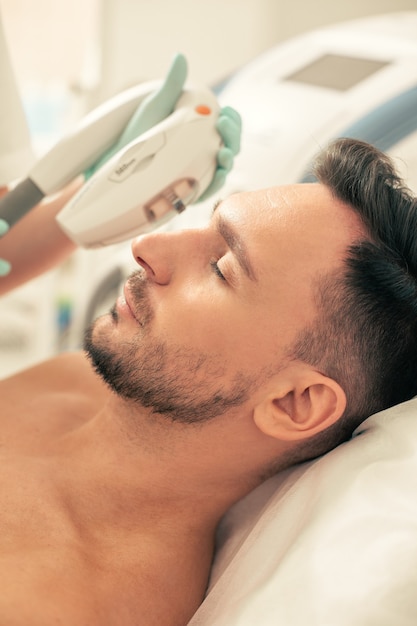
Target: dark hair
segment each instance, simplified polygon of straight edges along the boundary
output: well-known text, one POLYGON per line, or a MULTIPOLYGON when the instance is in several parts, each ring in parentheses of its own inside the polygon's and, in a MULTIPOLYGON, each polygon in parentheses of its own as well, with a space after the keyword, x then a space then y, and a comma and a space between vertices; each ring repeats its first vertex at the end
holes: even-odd
POLYGON ((318 180, 329 188, 334 196, 351 206, 359 215, 369 234, 368 238, 355 242, 347 251, 344 267, 331 275, 318 279, 316 293, 319 313, 313 325, 302 332, 293 347, 293 356, 316 366, 341 384, 347 396, 347 408, 343 417, 321 437, 316 437, 318 455, 349 437, 358 424, 371 414, 411 398, 417 394, 417 200, 399 177, 390 159, 371 145, 352 139, 339 139, 333 143, 317 158, 315 172, 318 180))

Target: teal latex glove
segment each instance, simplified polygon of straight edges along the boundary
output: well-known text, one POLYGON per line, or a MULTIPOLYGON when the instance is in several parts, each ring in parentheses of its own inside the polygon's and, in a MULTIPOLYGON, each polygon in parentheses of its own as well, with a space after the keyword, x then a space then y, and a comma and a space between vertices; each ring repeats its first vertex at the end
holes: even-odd
POLYGON ((137 137, 162 121, 172 113, 178 100, 182 93, 187 74, 187 62, 183 55, 177 54, 173 61, 163 84, 156 92, 147 96, 142 102, 128 123, 123 132, 115 144, 90 167, 84 174, 86 180, 93 174, 116 153, 137 137))
MULTIPOLYGON (((92 176, 101 166, 126 145, 145 132, 162 121, 172 113, 178 100, 182 93, 187 75, 187 61, 183 55, 177 54, 173 61, 163 84, 155 93, 149 95, 139 106, 116 143, 89 168, 84 174, 86 179, 92 176)), ((224 145, 220 148, 217 157, 217 169, 209 186, 197 201, 202 201, 214 193, 224 184, 227 175, 233 167, 234 156, 240 151, 241 121, 239 114, 229 106, 221 109, 216 127, 222 139, 224 145)))
MULTIPOLYGON (((1 259, 0 260, 0 276, 5 276, 10 272, 11 266, 9 262, 5 260, 1 259)), ((0 237, 7 233, 9 229, 9 225, 8 224, 5 220, 0 218, 0 237)))
POLYGON ((205 191, 198 199, 199 202, 204 200, 219 190, 223 185, 226 179, 227 175, 233 167, 234 157, 239 153, 240 149, 241 129, 242 127, 240 115, 236 110, 230 107, 223 107, 220 112, 216 127, 222 139, 224 145, 219 150, 217 157, 217 167, 212 181, 209 186, 205 191))

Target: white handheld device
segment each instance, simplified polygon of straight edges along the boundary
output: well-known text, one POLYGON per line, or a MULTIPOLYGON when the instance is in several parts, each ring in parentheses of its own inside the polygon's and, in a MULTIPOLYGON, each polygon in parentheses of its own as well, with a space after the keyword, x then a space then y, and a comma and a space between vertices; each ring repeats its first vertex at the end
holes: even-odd
POLYGON ((200 196, 209 185, 216 169, 216 156, 222 141, 215 127, 220 108, 213 93, 207 88, 194 89, 185 89, 172 114, 123 148, 98 170, 56 217, 59 225, 74 242, 83 247, 96 247, 115 243, 154 229, 181 211, 200 196))
MULTIPOLYGON (((157 125, 128 144, 99 169, 60 213, 57 218, 62 229, 78 244, 85 247, 95 247, 124 240, 134 235, 154 228, 174 215, 202 194, 211 181, 216 168, 216 156, 222 140, 215 127, 220 108, 213 93, 206 87, 192 89, 186 87, 172 114, 157 125)), ((115 143, 141 102, 160 87, 162 81, 151 81, 129 89, 109 100, 86 116, 74 130, 62 139, 32 167, 26 178, 0 200, 0 216, 12 227, 45 196, 57 191, 87 169, 115 143)))
POLYGON ((119 94, 102 104, 82 119, 75 129, 66 135, 34 164, 27 176, 8 193, 0 199, 0 218, 5 219, 9 226, 13 226, 44 197, 58 191, 96 162, 98 158, 115 143, 139 105, 148 95, 160 87, 160 80, 147 83, 143 83, 119 94))

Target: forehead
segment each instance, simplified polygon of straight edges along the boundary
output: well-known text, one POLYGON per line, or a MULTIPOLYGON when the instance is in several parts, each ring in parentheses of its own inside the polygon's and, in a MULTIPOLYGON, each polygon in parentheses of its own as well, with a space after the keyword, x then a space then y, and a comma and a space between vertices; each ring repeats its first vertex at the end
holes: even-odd
POLYGON ((316 271, 328 271, 340 264, 345 255, 347 247, 354 241, 364 236, 364 228, 358 215, 347 205, 333 196, 330 190, 324 185, 313 183, 276 187, 258 191, 235 194, 221 204, 221 214, 236 226, 249 248, 261 264, 264 257, 277 258, 282 266, 285 259, 296 268, 305 269, 306 264, 316 271))
POLYGON ((271 227, 275 224, 280 227, 293 225, 295 227, 301 223, 312 228, 326 228, 327 223, 332 226, 343 225, 344 229, 362 231, 362 226, 359 218, 352 208, 334 196, 326 186, 318 183, 306 183, 275 187, 249 192, 238 193, 231 196, 221 204, 230 217, 240 217, 245 220, 249 220, 255 225, 267 222, 271 227))

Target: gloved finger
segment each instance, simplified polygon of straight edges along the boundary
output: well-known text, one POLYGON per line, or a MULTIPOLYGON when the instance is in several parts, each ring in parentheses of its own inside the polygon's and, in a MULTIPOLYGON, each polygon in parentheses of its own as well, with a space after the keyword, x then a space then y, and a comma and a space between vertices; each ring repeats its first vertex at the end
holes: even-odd
POLYGON ((212 181, 209 186, 202 195, 198 198, 198 202, 202 201, 206 199, 212 195, 217 191, 224 185, 228 173, 225 169, 219 168, 215 172, 212 181))
POLYGON ((0 276, 5 276, 9 273, 11 269, 11 265, 8 261, 1 259, 0 260, 0 276))
POLYGON ((185 57, 178 53, 173 60, 163 83, 159 89, 153 93, 149 94, 138 107, 115 144, 110 148, 91 166, 84 173, 84 178, 87 180, 105 163, 115 154, 134 139, 160 122, 168 116, 174 109, 177 101, 181 94, 183 89, 187 74, 187 63, 185 57))
POLYGON ((226 147, 221 147, 217 154, 217 162, 219 166, 228 172, 230 172, 233 166, 234 154, 231 149, 226 147))
POLYGON ((238 128, 234 122, 229 118, 220 116, 216 124, 216 127, 220 135, 225 146, 232 150, 234 154, 238 153, 240 149, 240 132, 238 128))
POLYGON ((7 233, 7 232, 9 229, 9 225, 4 219, 0 218, 0 236, 2 236, 7 233))
POLYGON ((220 114, 229 118, 235 122, 237 126, 241 129, 242 123, 241 117, 239 113, 233 108, 229 106, 226 106, 221 108, 220 114))
MULTIPOLYGON (((9 262, 3 259, 0 259, 0 276, 4 276, 8 274, 11 270, 11 266, 9 262)), ((9 225, 4 219, 0 218, 0 236, 2 236, 7 233, 9 229, 9 225)))
POLYGON ((240 115, 235 110, 230 107, 224 107, 220 112, 216 127, 226 147, 230 148, 236 156, 240 150, 241 131, 242 127, 240 115))
POLYGON ((187 62, 185 58, 182 54, 177 54, 173 60, 163 83, 157 91, 147 96, 142 102, 134 114, 125 128, 118 142, 118 148, 122 147, 166 118, 174 109, 177 101, 181 95, 187 75, 187 62))
POLYGON ((154 101, 158 101, 158 108, 160 107, 161 114, 164 114, 164 118, 171 113, 183 90, 187 75, 187 62, 183 54, 177 54, 174 58, 169 69, 166 77, 161 87, 155 94, 149 98, 154 101))

